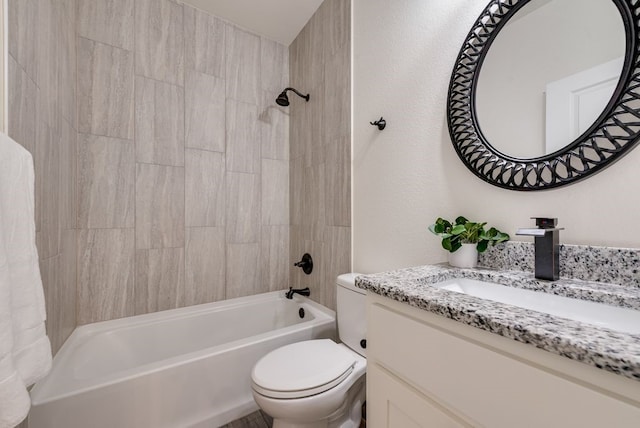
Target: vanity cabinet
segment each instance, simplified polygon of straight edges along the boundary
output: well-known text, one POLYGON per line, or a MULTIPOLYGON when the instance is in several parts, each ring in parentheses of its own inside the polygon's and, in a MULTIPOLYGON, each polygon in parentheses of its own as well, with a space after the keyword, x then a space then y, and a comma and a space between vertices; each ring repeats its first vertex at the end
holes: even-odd
POLYGON ((369 293, 367 300, 368 319, 367 420, 371 428, 452 427, 521 428, 526 427, 595 427, 636 428, 640 426, 640 382, 636 381, 494 334, 385 298, 369 293))

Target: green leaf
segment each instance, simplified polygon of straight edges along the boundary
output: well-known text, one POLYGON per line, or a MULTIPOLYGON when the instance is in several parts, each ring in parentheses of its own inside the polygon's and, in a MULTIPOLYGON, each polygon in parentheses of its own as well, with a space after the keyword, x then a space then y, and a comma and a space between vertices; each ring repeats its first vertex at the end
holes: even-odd
POLYGON ((442 247, 447 250, 451 252, 453 251, 452 248, 453 246, 450 238, 446 238, 442 240, 442 247))
POLYGON ((477 251, 480 253, 484 252, 487 249, 489 241, 485 240, 479 241, 476 247, 477 251))
POLYGON ((501 243, 510 240, 510 236, 507 234, 502 232, 498 232, 498 235, 494 239, 496 244, 499 243, 501 243))
POLYGON ((437 235, 441 232, 438 232, 437 227, 438 227, 437 224, 432 224, 428 226, 428 230, 432 233, 436 235, 437 235))
POLYGON ((460 248, 461 248, 462 244, 459 240, 455 240, 457 241, 452 242, 452 247, 450 251, 452 253, 456 251, 460 248))
POLYGON ((459 224, 458 224, 452 228, 450 232, 453 235, 459 235, 465 232, 466 230, 465 225, 459 224))
POLYGON ((492 227, 486 233, 487 240, 488 239, 492 239, 490 238, 496 237, 499 232, 498 231, 496 228, 492 227))
POLYGON ((465 217, 461 216, 460 216, 455 219, 455 224, 458 225, 463 225, 467 223, 468 223, 468 221, 465 217))

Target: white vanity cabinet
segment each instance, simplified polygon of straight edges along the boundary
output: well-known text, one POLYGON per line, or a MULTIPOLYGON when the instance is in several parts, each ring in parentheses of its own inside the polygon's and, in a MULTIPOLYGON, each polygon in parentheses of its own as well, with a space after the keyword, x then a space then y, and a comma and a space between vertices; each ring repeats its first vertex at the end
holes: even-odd
POLYGON ((547 428, 561 427, 640 428, 640 382, 630 379, 491 333, 385 298, 369 293, 367 302, 368 316, 367 421, 370 428, 390 427, 395 428, 430 427, 547 428))

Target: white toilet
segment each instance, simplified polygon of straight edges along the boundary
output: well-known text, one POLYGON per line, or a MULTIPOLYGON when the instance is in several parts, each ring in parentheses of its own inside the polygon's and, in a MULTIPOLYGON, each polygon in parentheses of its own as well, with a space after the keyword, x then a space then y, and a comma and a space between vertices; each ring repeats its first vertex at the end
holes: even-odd
POLYGON ((366 330, 365 291, 355 287, 354 278, 359 274, 349 273, 337 277, 337 322, 339 337, 343 343, 339 344, 329 339, 311 340, 291 344, 272 351, 257 362, 252 371, 252 388, 255 401, 265 412, 274 418, 273 428, 316 428, 325 427, 354 428, 360 426, 361 408, 365 400, 366 345, 365 336, 366 330))

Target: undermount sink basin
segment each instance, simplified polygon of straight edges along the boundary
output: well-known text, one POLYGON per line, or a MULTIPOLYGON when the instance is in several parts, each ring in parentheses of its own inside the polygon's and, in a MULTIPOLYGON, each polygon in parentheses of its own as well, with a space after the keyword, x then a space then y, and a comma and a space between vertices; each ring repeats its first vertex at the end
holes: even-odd
POLYGON ((477 280, 465 278, 457 278, 437 283, 432 285, 437 288, 473 296, 570 319, 610 329, 633 334, 640 334, 640 311, 612 306, 606 304, 570 298, 541 292, 533 291, 477 280))

